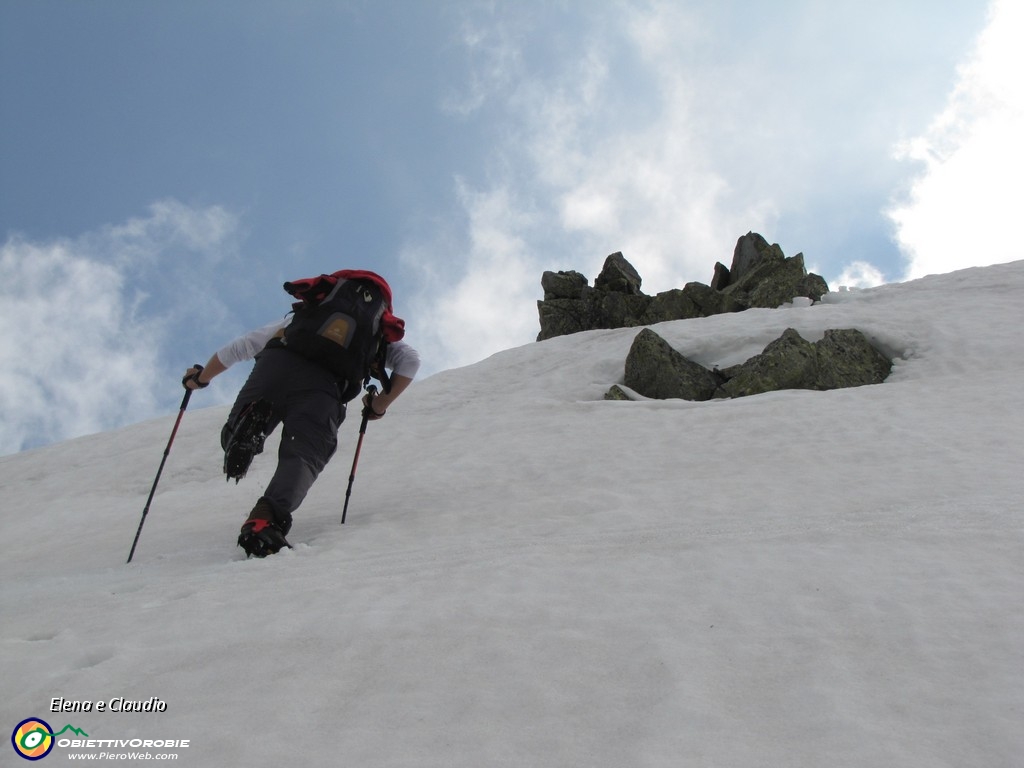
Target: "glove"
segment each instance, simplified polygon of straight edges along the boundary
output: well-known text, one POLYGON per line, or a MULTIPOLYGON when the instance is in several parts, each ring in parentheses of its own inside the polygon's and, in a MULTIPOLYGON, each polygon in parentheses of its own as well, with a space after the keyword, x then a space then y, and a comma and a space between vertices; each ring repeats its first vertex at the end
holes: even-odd
POLYGON ((374 410, 372 405, 374 397, 374 393, 369 393, 364 396, 362 402, 364 407, 361 415, 369 421, 375 421, 383 418, 386 413, 386 409, 382 412, 378 412, 374 410))
POLYGON ((191 382, 196 386, 192 389, 199 389, 206 388, 210 382, 201 382, 199 379, 199 375, 205 368, 199 364, 195 364, 185 375, 182 380, 182 386, 186 389, 190 389, 187 383, 191 382))

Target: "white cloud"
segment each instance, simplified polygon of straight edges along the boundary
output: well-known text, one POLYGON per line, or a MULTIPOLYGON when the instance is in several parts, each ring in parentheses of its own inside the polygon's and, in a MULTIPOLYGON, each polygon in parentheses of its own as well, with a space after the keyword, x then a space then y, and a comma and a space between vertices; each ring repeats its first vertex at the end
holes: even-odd
MULTIPOLYGON (((736 237, 772 218, 774 206, 760 194, 734 190, 708 162, 706 131, 680 56, 697 27, 691 17, 670 3, 636 9, 627 5, 587 16, 594 25, 573 39, 574 51, 562 50, 542 66, 519 50, 529 43, 529 29, 489 17, 485 28, 479 21, 464 41, 474 61, 463 95, 445 102, 446 108, 468 114, 485 103, 502 104, 508 114, 492 152, 491 177, 473 187, 459 179, 459 198, 468 226, 447 245, 409 245, 405 261, 417 265, 422 289, 416 300, 418 341, 425 317, 435 326, 435 341, 423 351, 448 365, 460 365, 535 338, 539 327, 534 304, 543 270, 576 269, 594 277, 608 253, 621 250, 641 273, 646 291, 665 290, 695 279, 710 280, 714 261, 729 256, 736 237), (464 254, 466 274, 456 282, 429 280, 432 264, 450 256, 453 251, 464 254), (641 74, 636 83, 613 70, 619 58, 628 58, 641 74), (646 104, 644 115, 622 105, 646 104)), ((446 274, 462 274, 458 264, 444 267, 446 274)))
POLYGON ((594 272, 608 252, 621 250, 643 276, 646 291, 666 290, 693 279, 709 280, 714 260, 727 256, 735 237, 771 218, 772 204, 758 195, 739 194, 709 161, 706 127, 697 99, 696 77, 685 61, 686 43, 695 37, 695 20, 674 4, 655 4, 649 7, 623 9, 622 15, 609 14, 593 33, 583 54, 552 78, 535 78, 521 88, 515 105, 525 121, 520 149, 530 160, 535 179, 544 185, 532 188, 541 209, 547 204, 558 216, 550 228, 573 235, 577 253, 586 252, 586 262, 563 266, 594 272), (616 68, 625 58, 635 58, 636 78, 622 78, 616 68), (633 111, 644 105, 643 117, 633 111))
POLYGON ((133 218, 122 224, 107 226, 95 235, 88 236, 88 240, 105 244, 116 243, 116 258, 124 265, 136 263, 140 259, 152 262, 172 248, 202 255, 206 259, 217 261, 233 250, 224 246, 235 237, 238 226, 238 218, 219 205, 202 208, 192 207, 173 199, 163 199, 148 206, 148 216, 133 218))
POLYGON ((74 243, 65 241, 39 245, 11 238, 0 251, 0 323, 7 329, 0 342, 0 453, 10 453, 29 446, 102 430, 127 414, 153 414, 158 330, 155 324, 134 320, 131 296, 126 295, 124 276, 114 267, 77 254, 74 243))
POLYGON ((1024 49, 1019 45, 1024 32, 1024 6, 1014 0, 996 0, 990 8, 989 21, 968 61, 960 69, 958 82, 943 110, 924 133, 901 147, 901 156, 923 163, 924 171, 913 183, 907 200, 888 211, 896 225, 899 244, 908 261, 906 279, 973 266, 1003 262, 1023 256, 1007 249, 1015 241, 1020 199, 1020 180, 1024 174, 1024 82, 1019 73, 1024 70, 1024 49))
POLYGON ((460 181, 458 187, 460 200, 468 216, 468 243, 464 246, 443 246, 435 243, 431 249, 408 248, 402 255, 404 265, 417 273, 420 290, 409 302, 410 312, 416 315, 416 345, 425 360, 425 373, 437 370, 437 361, 444 361, 445 367, 466 365, 501 350, 522 344, 536 337, 538 328, 536 305, 540 276, 528 254, 522 234, 531 228, 530 215, 514 202, 506 188, 476 193, 460 181), (445 255, 451 261, 439 271, 432 251, 437 248, 463 250, 445 255))
POLYGON ((167 382, 177 373, 161 368, 161 352, 172 334, 199 318, 205 321, 223 314, 206 279, 206 263, 232 253, 237 221, 221 208, 191 208, 175 201, 162 201, 151 206, 148 216, 86 234, 80 238, 33 242, 19 236, 10 237, 0 248, 0 324, 7 330, 0 339, 0 454, 107 429, 156 415, 175 391, 167 382))
POLYGON ((509 32, 503 24, 481 23, 468 18, 463 21, 460 32, 460 41, 468 54, 468 82, 460 89, 450 89, 440 105, 446 112, 465 117, 481 109, 492 95, 505 89, 518 75, 522 66, 520 50, 509 37, 509 32))
POLYGON ((861 261, 855 261, 845 267, 839 277, 829 282, 830 286, 850 288, 867 288, 879 286, 885 283, 885 278, 882 272, 872 264, 861 261))

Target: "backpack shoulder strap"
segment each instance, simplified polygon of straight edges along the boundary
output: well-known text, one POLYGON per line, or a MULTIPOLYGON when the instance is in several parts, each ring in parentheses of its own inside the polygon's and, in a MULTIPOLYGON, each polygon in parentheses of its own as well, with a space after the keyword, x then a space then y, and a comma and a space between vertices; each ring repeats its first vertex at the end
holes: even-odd
POLYGON ((385 393, 389 393, 391 389, 391 377, 388 373, 386 367, 386 363, 388 344, 388 340, 382 336, 379 342, 377 351, 374 357, 374 360, 364 381, 364 389, 371 378, 375 378, 380 382, 385 393))

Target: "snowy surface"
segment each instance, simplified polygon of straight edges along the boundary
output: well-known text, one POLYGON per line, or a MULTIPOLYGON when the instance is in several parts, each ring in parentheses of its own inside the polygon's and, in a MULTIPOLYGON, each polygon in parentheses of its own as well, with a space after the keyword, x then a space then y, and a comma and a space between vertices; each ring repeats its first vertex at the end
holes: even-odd
POLYGON ((666 323, 655 328, 678 349, 706 365, 740 363, 791 326, 813 342, 828 328, 857 327, 898 359, 886 384, 827 393, 790 391, 728 401, 605 402, 601 395, 622 378, 625 355, 637 329, 597 331, 529 345, 418 382, 366 438, 345 527, 338 525, 359 419, 343 424, 340 451, 296 515, 292 550, 262 561, 243 559, 235 533, 273 470, 272 452, 262 455, 239 486, 221 479, 218 434, 225 408, 203 408, 200 392, 186 411, 132 564, 125 561, 174 416, 0 459, 2 720, 7 728, 36 715, 58 730, 69 723, 96 738, 189 739, 176 764, 203 766, 794 766, 1007 767, 1024 765, 1024 401, 1024 261, 867 290, 830 294, 822 304, 666 323), (54 696, 76 701, 161 699, 165 713, 49 712, 54 696))

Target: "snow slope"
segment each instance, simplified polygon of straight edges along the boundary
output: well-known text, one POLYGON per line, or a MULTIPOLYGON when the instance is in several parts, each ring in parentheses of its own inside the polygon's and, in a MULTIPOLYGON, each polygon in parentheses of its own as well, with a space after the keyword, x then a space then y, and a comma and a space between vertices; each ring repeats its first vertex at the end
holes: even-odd
MULTIPOLYGON (((596 331, 525 346, 419 382, 367 435, 345 527, 338 525, 359 419, 343 424, 340 451, 296 515, 292 552, 246 562, 234 544, 235 532, 273 470, 272 453, 259 457, 241 485, 223 482, 217 438, 225 408, 203 408, 199 392, 183 420, 131 566, 125 560, 174 417, 0 459, 2 724, 11 729, 29 716, 82 729, 94 739, 189 739, 189 747, 147 751, 177 754, 180 766, 830 766, 1024 766, 1023 389, 1024 261, 830 296, 824 304, 663 323, 656 329, 681 351, 707 365, 741 362, 791 326, 813 341, 829 328, 857 327, 899 359, 883 385, 824 393, 789 391, 729 401, 605 402, 602 393, 620 378, 634 329, 596 331), (77 702, 160 699, 163 713, 50 712, 54 696, 77 702)), ((55 747, 48 760, 131 749, 55 747)), ((0 764, 21 764, 9 741, 0 764)))

